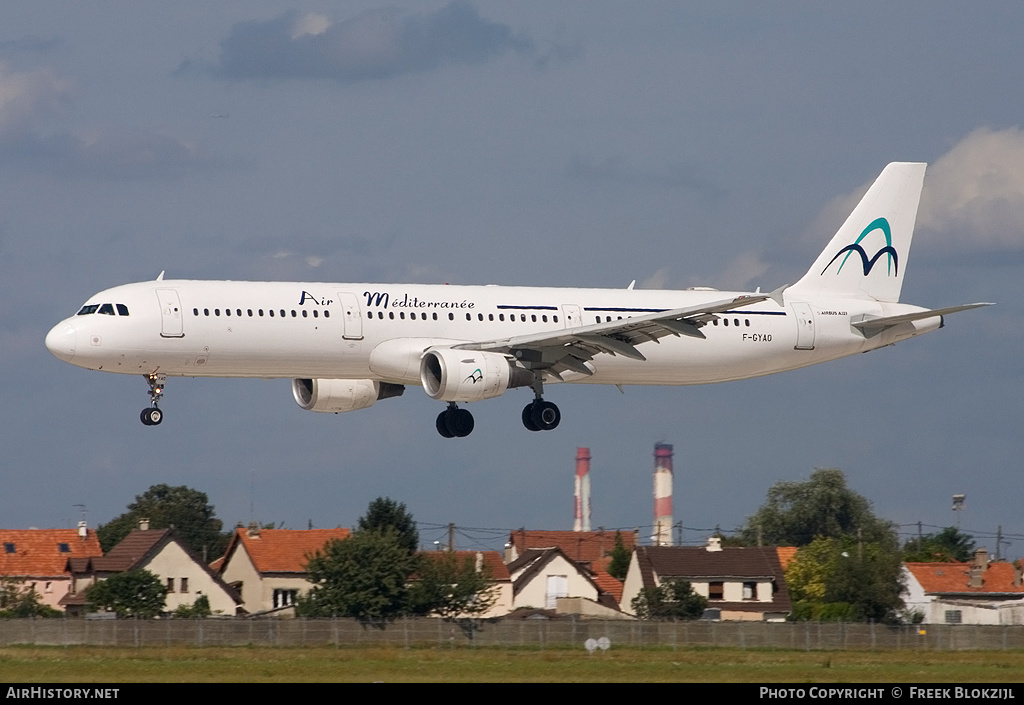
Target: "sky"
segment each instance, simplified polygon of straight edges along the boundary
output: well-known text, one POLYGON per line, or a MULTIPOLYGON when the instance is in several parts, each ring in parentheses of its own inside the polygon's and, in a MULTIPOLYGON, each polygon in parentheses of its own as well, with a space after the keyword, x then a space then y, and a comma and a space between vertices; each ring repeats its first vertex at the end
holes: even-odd
POLYGON ((571 529, 575 449, 591 448, 593 525, 651 533, 653 443, 675 446, 675 516, 688 543, 742 526, 777 481, 805 481, 817 466, 842 468, 849 485, 906 534, 957 524, 995 554, 997 530, 1009 537, 1001 555, 1024 556, 1021 329, 1024 322, 1024 108, 1020 87, 1024 6, 991 1, 983 12, 959 3, 657 2, 548 1, 486 2, 38 2, 0 7, 0 379, 0 528, 57 528, 106 523, 153 484, 187 485, 205 492, 226 526, 257 521, 291 528, 351 526, 378 495, 406 503, 427 547, 457 524, 457 549, 500 548, 511 529, 571 529), (167 273, 168 278, 610 287, 774 289, 801 277, 866 188, 890 161, 927 161, 928 170, 902 301, 935 308, 985 300, 999 305, 948 317, 944 330, 882 350, 780 375, 724 384, 672 388, 553 386, 545 394, 563 413, 554 432, 530 433, 519 422, 528 389, 472 406, 477 428, 468 439, 443 440, 433 427, 440 406, 416 388, 361 411, 338 415, 304 412, 293 402, 288 380, 169 379, 160 427, 143 427, 137 417, 148 399, 142 378, 82 370, 53 358, 42 345, 46 332, 98 290, 167 273), (956 493, 967 494, 959 518, 950 509, 956 493))

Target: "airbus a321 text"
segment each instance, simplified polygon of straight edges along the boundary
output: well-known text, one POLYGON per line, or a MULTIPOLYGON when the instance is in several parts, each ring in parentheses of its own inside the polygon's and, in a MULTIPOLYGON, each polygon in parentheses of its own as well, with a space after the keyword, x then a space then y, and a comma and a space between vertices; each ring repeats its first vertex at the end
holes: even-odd
POLYGON ((708 288, 677 290, 597 289, 385 284, 204 281, 157 279, 103 290, 46 335, 46 347, 58 358, 84 368, 145 376, 152 405, 141 412, 142 423, 157 426, 163 417, 159 404, 167 376, 291 378, 294 399, 304 410, 340 413, 366 408, 383 399, 400 396, 407 385, 421 386, 428 396, 448 405, 436 418, 436 430, 446 438, 467 436, 474 428, 473 416, 458 405, 496 397, 515 387, 531 387, 535 397, 522 411, 522 424, 531 431, 555 429, 561 419, 557 405, 543 398, 545 385, 559 382, 616 385, 686 385, 738 380, 790 370, 880 348, 940 328, 944 315, 989 304, 977 303, 931 310, 899 302, 926 166, 922 163, 889 163, 804 277, 769 294, 719 291, 708 288))

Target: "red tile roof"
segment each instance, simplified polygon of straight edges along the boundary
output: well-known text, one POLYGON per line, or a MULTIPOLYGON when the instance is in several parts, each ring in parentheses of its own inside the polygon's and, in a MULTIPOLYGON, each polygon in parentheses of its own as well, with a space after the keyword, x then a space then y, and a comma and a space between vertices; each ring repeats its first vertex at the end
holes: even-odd
MULTIPOLYGON (((559 548, 569 560, 590 562, 594 570, 605 570, 610 562, 610 556, 615 544, 615 531, 593 531, 587 532, 532 530, 517 530, 510 533, 510 540, 519 556, 529 549, 559 548)), ((629 551, 634 550, 634 533, 630 531, 621 531, 624 546, 629 551)))
POLYGON ((23 576, 30 577, 65 576, 65 566, 69 558, 84 558, 103 555, 95 530, 88 530, 86 538, 79 538, 77 529, 29 529, 27 530, 0 530, 0 576, 23 576), (68 552, 61 552, 60 544, 67 544, 68 552), (7 544, 13 545, 14 553, 7 553, 7 544))
POLYGON ((621 600, 623 589, 623 583, 606 572, 597 571, 592 577, 594 581, 602 591, 610 594, 614 599, 616 606, 621 600))
MULTIPOLYGON (((503 562, 501 553, 497 551, 481 551, 484 566, 490 570, 491 579, 495 581, 510 581, 511 579, 507 566, 503 562)), ((459 560, 464 560, 468 557, 475 561, 477 553, 476 551, 456 551, 455 554, 459 560)), ((423 551, 421 555, 432 558, 448 555, 445 551, 423 551)))
POLYGON ((1012 564, 1003 562, 990 563, 982 574, 983 586, 970 588, 969 584, 971 563, 949 562, 912 562, 904 564, 919 582, 926 593, 949 594, 986 594, 1007 593, 1024 594, 1024 585, 1018 586, 1013 585, 1014 569, 1012 564))
POLYGON ((244 546, 258 573, 306 573, 307 556, 319 551, 329 541, 334 539, 343 540, 349 537, 351 531, 345 528, 300 530, 276 529, 262 529, 255 535, 251 536, 248 529, 239 527, 227 549, 221 571, 239 545, 244 546))
POLYGON ((784 572, 789 566, 795 559, 798 550, 797 547, 777 547, 776 549, 780 563, 784 572))

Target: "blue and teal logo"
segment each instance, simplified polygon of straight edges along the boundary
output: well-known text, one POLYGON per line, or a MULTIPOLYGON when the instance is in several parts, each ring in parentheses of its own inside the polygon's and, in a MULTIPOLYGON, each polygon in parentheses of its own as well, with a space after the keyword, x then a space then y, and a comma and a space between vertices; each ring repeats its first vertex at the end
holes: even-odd
POLYGON ((890 226, 886 218, 878 218, 870 223, 862 232, 853 244, 848 245, 841 249, 821 272, 822 276, 831 265, 845 253, 836 273, 840 273, 852 253, 857 252, 862 260, 863 274, 867 276, 882 255, 888 255, 887 262, 887 275, 896 276, 898 269, 898 255, 891 243, 892 238, 890 226), (860 243, 866 236, 876 230, 880 230, 884 234, 886 246, 879 249, 870 260, 860 243))

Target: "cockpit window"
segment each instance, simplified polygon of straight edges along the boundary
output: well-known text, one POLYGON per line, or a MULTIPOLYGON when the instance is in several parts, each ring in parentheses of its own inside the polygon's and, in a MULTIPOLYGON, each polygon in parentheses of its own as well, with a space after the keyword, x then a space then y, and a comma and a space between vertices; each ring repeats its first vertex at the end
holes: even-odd
POLYGON ((115 315, 114 309, 112 304, 108 303, 104 303, 99 307, 98 312, 100 314, 111 315, 111 316, 115 315))
POLYGON ((83 306, 81 310, 76 314, 80 316, 92 314, 95 313, 100 306, 99 304, 92 304, 83 306))
POLYGON ((123 316, 128 316, 129 312, 127 306, 123 304, 118 303, 116 306, 118 315, 123 316))

